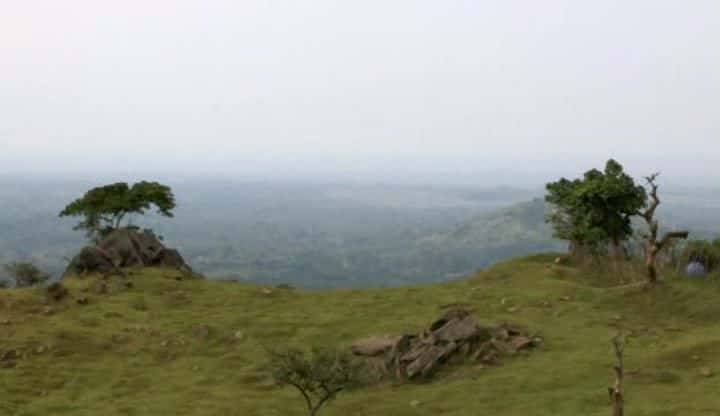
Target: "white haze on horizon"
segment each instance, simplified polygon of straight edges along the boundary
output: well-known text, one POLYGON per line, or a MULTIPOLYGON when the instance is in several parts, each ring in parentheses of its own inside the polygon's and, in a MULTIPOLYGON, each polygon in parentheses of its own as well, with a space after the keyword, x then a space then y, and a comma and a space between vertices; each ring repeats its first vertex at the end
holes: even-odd
POLYGON ((535 186, 558 175, 573 176, 614 156, 636 176, 663 170, 666 182, 720 186, 720 47, 720 2, 715 0, 661 1, 496 0, 492 1, 371 0, 360 2, 335 0, 281 1, 169 0, 110 2, 91 0, 26 0, 5 4, 0 19, 0 175, 73 175, 85 177, 153 174, 283 179, 346 180, 377 182, 508 184, 535 186))

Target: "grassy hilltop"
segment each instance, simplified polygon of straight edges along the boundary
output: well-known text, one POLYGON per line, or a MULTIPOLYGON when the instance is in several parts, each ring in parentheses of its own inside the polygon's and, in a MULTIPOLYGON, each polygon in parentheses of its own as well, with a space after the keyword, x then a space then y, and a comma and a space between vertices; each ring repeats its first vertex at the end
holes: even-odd
POLYGON ((266 356, 264 348, 281 345, 345 344, 371 334, 414 332, 427 326, 447 304, 467 304, 480 322, 490 324, 506 321, 523 324, 541 333, 546 343, 535 351, 505 361, 502 366, 485 368, 472 364, 445 369, 432 382, 378 385, 343 394, 323 411, 323 415, 413 416, 418 415, 521 415, 588 416, 609 414, 607 389, 611 381, 612 350, 609 340, 622 328, 634 334, 626 351, 626 393, 628 415, 720 415, 720 377, 703 377, 699 371, 704 366, 720 371, 720 288, 715 282, 671 280, 649 292, 634 287, 610 288, 609 276, 587 276, 576 268, 554 265, 550 255, 508 261, 464 280, 441 285, 369 290, 306 291, 274 288, 270 293, 260 287, 230 282, 174 279, 178 273, 165 270, 146 270, 132 275, 133 288, 121 287, 120 279, 110 280, 108 294, 95 293, 96 279, 67 279, 66 284, 75 298, 87 296, 87 306, 71 300, 46 306, 40 289, 0 290, 0 356, 12 350, 22 355, 19 359, 0 361, 0 415, 97 415, 304 416, 301 397, 293 389, 275 387, 262 369, 266 356), (211 329, 207 336, 196 329, 205 325, 211 329))

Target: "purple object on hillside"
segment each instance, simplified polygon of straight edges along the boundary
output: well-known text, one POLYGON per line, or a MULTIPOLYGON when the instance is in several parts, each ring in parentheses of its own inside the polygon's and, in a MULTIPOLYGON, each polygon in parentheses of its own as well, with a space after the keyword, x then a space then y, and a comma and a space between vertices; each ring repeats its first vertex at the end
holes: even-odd
POLYGON ((706 277, 707 273, 705 266, 701 263, 697 262, 692 262, 687 265, 686 270, 686 274, 690 277, 694 277, 701 278, 706 277))

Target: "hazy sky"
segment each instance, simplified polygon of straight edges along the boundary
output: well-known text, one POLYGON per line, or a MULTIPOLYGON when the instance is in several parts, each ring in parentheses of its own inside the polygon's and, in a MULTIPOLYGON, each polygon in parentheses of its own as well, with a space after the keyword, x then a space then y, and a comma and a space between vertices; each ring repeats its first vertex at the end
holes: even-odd
POLYGON ((496 0, 382 0, 225 1, 140 0, 25 0, 4 2, 0 16, 0 172, 181 171, 187 173, 269 176, 321 174, 375 178, 436 178, 468 180, 487 171, 497 171, 498 180, 516 175, 537 179, 539 172, 570 172, 597 165, 612 155, 635 171, 661 168, 677 178, 704 175, 720 184, 720 1, 716 0, 496 0))

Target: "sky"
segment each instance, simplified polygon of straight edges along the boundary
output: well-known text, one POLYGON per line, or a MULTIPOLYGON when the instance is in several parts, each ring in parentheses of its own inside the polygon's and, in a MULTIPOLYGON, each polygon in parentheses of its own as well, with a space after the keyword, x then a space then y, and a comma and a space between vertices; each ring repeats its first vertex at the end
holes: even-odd
POLYGON ((126 0, 120 3, 103 0, 25 0, 4 2, 0 16, 0 174, 40 175, 157 174, 212 175, 264 178, 340 178, 381 182, 534 183, 558 175, 574 175, 614 157, 638 175, 662 170, 672 181, 720 185, 720 3, 716 0, 496 0, 362 0, 261 1, 257 0, 126 0))

